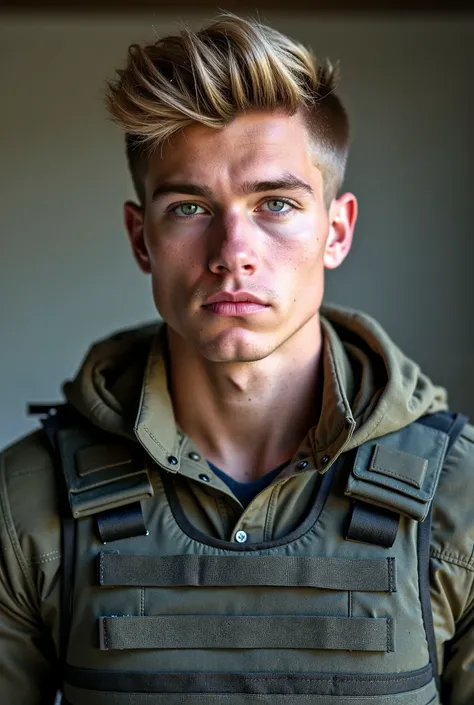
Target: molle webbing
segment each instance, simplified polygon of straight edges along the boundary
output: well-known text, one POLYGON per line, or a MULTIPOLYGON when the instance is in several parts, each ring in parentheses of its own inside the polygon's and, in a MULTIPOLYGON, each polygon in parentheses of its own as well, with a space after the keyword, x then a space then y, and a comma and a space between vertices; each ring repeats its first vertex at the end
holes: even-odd
POLYGON ((436 698, 436 690, 433 680, 424 687, 397 695, 375 696, 370 695, 353 697, 328 694, 321 695, 309 694, 262 694, 226 692, 218 693, 201 692, 197 693, 158 693, 136 692, 130 693, 90 690, 72 687, 66 687, 67 701, 64 705, 219 705, 439 705, 440 701, 436 698))
POLYGON ((310 616, 227 616, 205 615, 175 615, 171 616, 119 617, 100 617, 99 622, 100 650, 153 649, 320 649, 394 652, 394 623, 390 618, 357 618, 310 616))
POLYGON ((152 556, 101 552, 99 556, 99 584, 104 587, 135 586, 145 587, 212 586, 232 587, 245 586, 308 587, 333 590, 379 592, 396 592, 395 560, 391 558, 358 560, 326 557, 294 556, 228 556, 192 555, 152 556))
MULTIPOLYGON (((224 673, 210 672, 196 673, 176 672, 178 673, 139 671, 117 672, 97 669, 67 668, 66 676, 68 684, 93 691, 114 691, 123 695, 137 692, 173 696, 192 694, 204 696, 208 694, 218 695, 229 694, 252 694, 259 699, 266 695, 283 695, 287 697, 293 695, 330 696, 375 697, 416 691, 432 683, 432 670, 429 664, 425 667, 407 674, 333 674, 300 672, 278 673, 224 673)), ((289 705, 291 701, 285 700, 285 705, 289 705)))

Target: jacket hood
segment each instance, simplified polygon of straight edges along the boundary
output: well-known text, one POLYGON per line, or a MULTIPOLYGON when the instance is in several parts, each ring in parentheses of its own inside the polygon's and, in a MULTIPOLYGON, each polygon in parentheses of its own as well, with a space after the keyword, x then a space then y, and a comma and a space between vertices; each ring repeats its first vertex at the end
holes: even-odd
MULTIPOLYGON (((323 357, 324 381, 323 385, 322 420, 333 421, 332 408, 338 407, 345 418, 350 420, 355 430, 345 450, 356 447, 364 442, 401 429, 425 414, 447 409, 447 396, 443 387, 435 386, 419 367, 398 348, 379 324, 368 315, 342 307, 324 305, 320 311, 324 342, 323 357)), ((157 374, 157 366, 149 364, 150 351, 163 344, 163 323, 157 323, 120 332, 93 345, 89 350, 75 379, 64 384, 63 390, 67 400, 84 416, 100 428, 135 440, 134 426, 144 396, 146 396, 147 374, 157 374)), ((166 383, 152 386, 166 396, 166 383)), ((172 406, 167 402, 161 406, 172 414, 172 406)))
POLYGON ((340 378, 339 386, 349 405, 356 425, 355 432, 345 450, 357 447, 365 442, 399 430, 427 414, 431 414, 448 409, 446 389, 437 386, 421 371, 419 365, 404 354, 391 339, 379 323, 369 315, 347 308, 326 305, 321 308, 321 322, 326 335, 327 348, 332 352, 334 374, 340 378))

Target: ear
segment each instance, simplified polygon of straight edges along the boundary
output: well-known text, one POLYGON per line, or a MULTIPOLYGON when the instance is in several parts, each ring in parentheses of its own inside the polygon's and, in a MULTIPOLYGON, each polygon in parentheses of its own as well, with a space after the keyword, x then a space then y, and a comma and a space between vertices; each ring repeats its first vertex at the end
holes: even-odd
POLYGON ((129 238, 135 260, 142 271, 147 274, 151 272, 150 260, 144 237, 144 209, 130 201, 127 201, 124 205, 124 219, 125 225, 129 238))
POLYGON ((328 269, 335 269, 343 262, 349 252, 352 242, 354 229, 357 217, 358 207, 357 200, 352 193, 345 193, 340 197, 332 201, 329 210, 329 220, 330 226, 323 259, 325 268, 328 269))

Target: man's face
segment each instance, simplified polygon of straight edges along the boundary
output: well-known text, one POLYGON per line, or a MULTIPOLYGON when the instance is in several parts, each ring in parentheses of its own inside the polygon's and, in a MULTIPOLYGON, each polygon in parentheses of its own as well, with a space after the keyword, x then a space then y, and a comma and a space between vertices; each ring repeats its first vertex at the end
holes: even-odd
POLYGON ((146 206, 144 214, 129 202, 125 207, 125 218, 135 255, 142 269, 151 273, 155 304, 166 323, 198 353, 212 361, 250 361, 265 358, 282 346, 306 326, 316 323, 323 295, 324 269, 338 266, 349 250, 356 213, 355 198, 349 194, 333 202, 328 210, 324 205, 322 174, 312 161, 308 132, 299 116, 259 112, 238 117, 226 127, 218 130, 198 125, 185 129, 150 158, 145 182, 146 206))

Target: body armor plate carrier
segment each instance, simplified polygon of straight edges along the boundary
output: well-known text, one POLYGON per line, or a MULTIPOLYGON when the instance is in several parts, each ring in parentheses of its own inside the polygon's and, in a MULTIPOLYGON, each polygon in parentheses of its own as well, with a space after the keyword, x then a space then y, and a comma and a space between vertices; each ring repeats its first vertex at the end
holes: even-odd
POLYGON ((263 543, 242 545, 215 539, 194 528, 180 505, 175 476, 160 468, 136 445, 91 427, 66 406, 42 420, 66 482, 63 536, 62 650, 64 703, 80 705, 439 705, 436 652, 429 594, 428 562, 432 500, 446 455, 467 419, 445 413, 425 417, 399 431, 366 443, 353 452, 343 454, 320 480, 308 513, 298 527, 285 537, 263 543))

